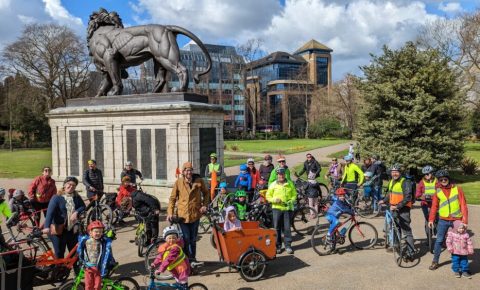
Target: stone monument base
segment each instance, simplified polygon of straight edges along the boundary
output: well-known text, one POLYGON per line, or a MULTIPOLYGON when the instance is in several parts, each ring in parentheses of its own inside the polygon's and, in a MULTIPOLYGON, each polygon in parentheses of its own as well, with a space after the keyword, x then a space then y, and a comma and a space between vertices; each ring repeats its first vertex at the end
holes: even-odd
MULTIPOLYGON (((157 195, 162 202, 167 202, 172 186, 176 179, 176 172, 185 161, 193 162, 194 172, 203 175, 206 165, 210 162, 209 157, 210 152, 217 152, 219 162, 223 162, 223 129, 224 111, 222 106, 209 104, 206 96, 188 93, 162 93, 156 94, 113 96, 98 98, 68 99, 66 107, 54 109, 47 114, 52 132, 52 166, 54 177, 61 187, 61 182, 67 176, 77 176, 81 183, 83 172, 88 168, 87 161, 95 158, 98 168, 102 170, 104 178, 105 192, 116 192, 121 182, 121 173, 127 160, 133 162, 135 168, 141 171, 144 177, 142 188, 149 193, 157 195)), ((85 191, 85 187, 79 184, 78 189, 85 191)))

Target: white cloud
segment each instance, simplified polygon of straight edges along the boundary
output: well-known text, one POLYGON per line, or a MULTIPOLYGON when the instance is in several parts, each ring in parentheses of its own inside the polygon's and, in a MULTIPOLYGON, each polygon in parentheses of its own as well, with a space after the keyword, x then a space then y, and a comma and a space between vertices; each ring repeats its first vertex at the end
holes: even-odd
POLYGON ((0 0, 0 10, 3 9, 8 8, 10 6, 11 0, 0 0))
POLYGON ((19 14, 18 16, 17 14, 18 19, 24 24, 28 24, 33 23, 37 20, 36 19, 35 17, 27 16, 19 14))
POLYGON ((443 3, 443 2, 438 5, 438 9, 444 12, 449 13, 459 13, 463 11, 464 11, 460 3, 456 2, 443 3))
POLYGON ((45 10, 50 17, 51 17, 59 23, 64 24, 68 26, 73 26, 82 27, 83 25, 81 18, 77 17, 75 17, 68 12, 62 5, 60 0, 42 0, 45 4, 45 10))

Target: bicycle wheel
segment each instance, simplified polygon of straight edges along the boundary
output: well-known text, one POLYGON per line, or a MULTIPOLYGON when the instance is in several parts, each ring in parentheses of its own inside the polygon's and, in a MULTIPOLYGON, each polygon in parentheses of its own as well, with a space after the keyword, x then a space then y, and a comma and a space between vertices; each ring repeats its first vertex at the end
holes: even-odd
MULTIPOLYGON (((158 247, 165 242, 163 239, 159 239, 148 247, 145 253, 144 264, 147 273, 151 272, 150 271, 150 265, 152 264, 156 257, 158 253, 157 252, 158 247)), ((168 280, 172 278, 173 277, 170 273, 169 271, 165 271, 165 272, 154 276, 159 280, 168 280)))
POLYGON ((143 256, 145 253, 146 235, 143 233, 139 235, 137 241, 137 253, 139 257, 143 257, 143 256))
POLYGON ((378 237, 377 231, 374 226, 368 223, 364 222, 359 222, 350 227, 348 235, 351 244, 355 246, 358 249, 367 249, 372 247, 376 244, 378 237))
MULTIPOLYGON (((48 250, 46 246, 41 241, 37 240, 33 240, 33 241, 26 243, 28 242, 22 242, 18 244, 18 249, 27 249, 23 251, 24 256, 29 259, 33 261, 35 261, 41 256, 47 253, 48 250)), ((53 266, 35 266, 35 268, 41 271, 47 270, 53 266)))
POLYGON ((59 290, 82 290, 86 289, 85 286, 85 285, 82 281, 79 285, 75 286, 75 280, 71 281, 70 281, 60 286, 59 290))
POLYGON ((400 266, 401 266, 403 258, 402 255, 402 247, 400 238, 400 234, 397 228, 395 226, 393 229, 393 247, 394 259, 397 265, 400 266))
POLYGON ((199 234, 203 234, 208 232, 210 228, 210 223, 207 217, 206 216, 202 216, 200 220, 198 232, 199 234))
POLYGON ((301 236, 313 234, 312 233, 318 221, 318 215, 317 211, 313 208, 307 206, 303 206, 294 211, 292 219, 292 226, 294 230, 297 234, 301 236))
POLYGON ((329 195, 329 191, 328 186, 323 183, 319 183, 321 197, 324 198, 325 198, 329 195))
POLYGON ((390 226, 386 219, 384 221, 384 245, 385 249, 388 249, 392 243, 392 241, 390 239, 390 226))
POLYGON ((266 258, 264 254, 260 252, 254 250, 249 252, 243 256, 239 263, 240 273, 241 277, 247 282, 256 281, 262 277, 266 269, 267 264, 266 263, 266 258))
POLYGON ((378 214, 378 212, 374 212, 373 203, 374 202, 372 198, 366 197, 360 197, 362 198, 357 198, 355 205, 356 212, 362 217, 370 219, 376 217, 378 214))
POLYGON ((111 289, 114 290, 139 290, 140 288, 139 284, 133 278, 129 277, 120 277, 120 278, 114 281, 111 289))
POLYGON ((435 239, 434 234, 434 229, 427 226, 429 225, 427 224, 424 226, 426 227, 427 241, 428 250, 433 254, 434 252, 435 239))
POLYGON ((203 289, 204 290, 208 290, 208 289, 204 284, 198 283, 194 283, 190 285, 189 285, 188 289, 199 290, 203 289))
POLYGON ((103 204, 99 204, 99 205, 92 207, 87 216, 87 224, 90 224, 91 221, 97 220, 101 221, 105 226, 110 226, 112 221, 112 212, 111 208, 107 205, 103 204))
POLYGON ((316 227, 313 232, 313 233, 311 237, 311 245, 313 249, 317 254, 321 256, 328 255, 331 253, 331 244, 327 242, 327 232, 326 230, 321 228, 322 227, 316 227))

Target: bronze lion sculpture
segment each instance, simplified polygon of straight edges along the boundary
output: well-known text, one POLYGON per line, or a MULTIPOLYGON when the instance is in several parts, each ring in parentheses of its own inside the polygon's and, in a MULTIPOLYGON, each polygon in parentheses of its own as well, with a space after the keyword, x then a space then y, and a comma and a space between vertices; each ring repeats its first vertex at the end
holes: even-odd
POLYGON ((180 85, 179 90, 186 91, 188 86, 188 73, 186 67, 180 63, 180 53, 176 37, 179 33, 195 41, 205 55, 208 63, 205 71, 194 76, 195 82, 199 83, 199 77, 209 72, 212 64, 210 56, 206 48, 199 38, 189 31, 181 27, 170 25, 166 26, 151 24, 124 28, 122 21, 116 12, 109 12, 102 8, 98 11, 91 14, 87 30, 87 41, 90 54, 97 69, 102 72, 102 80, 96 96, 106 96, 109 91, 113 95, 121 95, 123 90, 122 77, 127 79, 128 75, 125 69, 131 66, 136 66, 150 59, 154 60, 154 72, 155 80, 153 93, 161 92, 166 82, 166 76, 167 70, 178 75, 180 85))

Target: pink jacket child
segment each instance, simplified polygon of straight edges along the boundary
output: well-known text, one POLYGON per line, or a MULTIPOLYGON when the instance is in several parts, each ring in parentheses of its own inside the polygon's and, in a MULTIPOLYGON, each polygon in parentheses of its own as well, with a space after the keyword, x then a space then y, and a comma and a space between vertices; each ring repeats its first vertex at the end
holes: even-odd
POLYGON ((468 264, 468 255, 472 255, 474 253, 473 244, 471 239, 469 235, 466 231, 465 225, 459 221, 455 221, 453 229, 448 230, 446 242, 447 249, 452 255, 452 269, 456 276, 456 277, 460 277, 460 271, 465 278, 470 278, 470 274, 468 264))
POLYGON ((178 230, 172 226, 164 228, 163 235, 166 242, 159 246, 158 250, 158 254, 151 266, 160 268, 155 273, 161 273, 169 270, 176 281, 183 286, 188 284, 188 278, 190 274, 190 267, 188 259, 183 250, 184 242, 179 236, 178 230), (175 235, 175 239, 169 238, 175 235))

